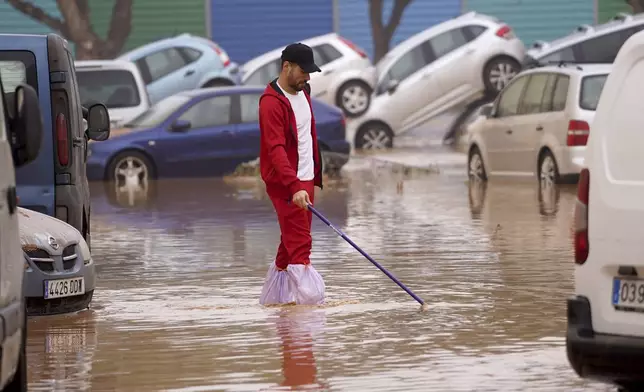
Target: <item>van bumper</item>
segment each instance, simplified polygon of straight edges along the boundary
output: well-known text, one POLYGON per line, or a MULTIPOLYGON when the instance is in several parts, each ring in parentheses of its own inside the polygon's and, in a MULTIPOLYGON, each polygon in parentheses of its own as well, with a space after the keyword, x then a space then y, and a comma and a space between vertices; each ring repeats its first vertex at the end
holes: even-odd
POLYGON ((581 377, 614 384, 627 384, 644 382, 644 338, 602 334, 594 333, 592 324, 590 303, 586 297, 576 296, 567 300, 567 324, 566 345, 568 361, 577 374, 581 377))

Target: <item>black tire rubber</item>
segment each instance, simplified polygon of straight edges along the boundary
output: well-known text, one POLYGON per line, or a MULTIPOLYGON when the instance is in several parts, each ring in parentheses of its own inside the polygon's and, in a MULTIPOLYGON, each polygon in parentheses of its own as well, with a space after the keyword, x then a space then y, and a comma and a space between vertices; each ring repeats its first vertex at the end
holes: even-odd
POLYGON ((392 130, 386 125, 381 123, 375 122, 371 122, 361 126, 356 133, 354 140, 354 146, 356 150, 363 150, 364 142, 361 140, 368 131, 375 128, 382 130, 387 133, 389 137, 389 141, 387 142, 385 148, 389 149, 393 148, 393 144, 394 134, 392 130))
POLYGON ((336 106, 340 108, 343 112, 346 117, 350 118, 354 118, 358 117, 362 115, 369 109, 371 102, 371 97, 372 89, 365 83, 361 81, 357 80, 349 80, 340 86, 336 94, 336 106), (351 86, 359 86, 365 90, 367 94, 367 105, 364 110, 362 110, 356 113, 352 113, 345 109, 342 103, 342 93, 351 86))

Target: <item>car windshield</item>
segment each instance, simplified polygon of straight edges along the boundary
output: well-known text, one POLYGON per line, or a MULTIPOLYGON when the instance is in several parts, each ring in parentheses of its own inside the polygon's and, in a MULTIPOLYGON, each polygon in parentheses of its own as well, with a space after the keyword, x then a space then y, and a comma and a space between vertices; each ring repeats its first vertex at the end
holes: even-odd
POLYGON ((141 99, 135 80, 131 72, 126 70, 85 70, 78 68, 76 73, 79 85, 81 102, 83 106, 88 107, 95 103, 103 103, 108 109, 134 107, 140 105, 141 99))
POLYGON ((606 80, 608 75, 606 74, 597 75, 587 76, 582 78, 580 95, 579 106, 585 110, 596 110, 599 99, 606 80))
POLYGON ((127 123, 124 127, 133 128, 149 128, 157 126, 163 122, 179 108, 190 100, 190 97, 182 95, 175 95, 166 98, 151 107, 146 111, 141 114, 127 123))

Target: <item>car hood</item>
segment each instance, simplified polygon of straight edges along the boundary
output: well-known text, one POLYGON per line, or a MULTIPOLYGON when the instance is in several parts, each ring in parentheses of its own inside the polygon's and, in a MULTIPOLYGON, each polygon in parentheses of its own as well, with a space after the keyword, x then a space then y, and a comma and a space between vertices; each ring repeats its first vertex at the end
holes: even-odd
POLYGON ((51 254, 61 254, 63 250, 63 244, 78 243, 82 249, 83 255, 89 257, 89 250, 85 241, 79 231, 72 226, 56 218, 34 211, 18 207, 18 216, 20 231, 20 239, 22 247, 36 247, 47 251, 51 254))

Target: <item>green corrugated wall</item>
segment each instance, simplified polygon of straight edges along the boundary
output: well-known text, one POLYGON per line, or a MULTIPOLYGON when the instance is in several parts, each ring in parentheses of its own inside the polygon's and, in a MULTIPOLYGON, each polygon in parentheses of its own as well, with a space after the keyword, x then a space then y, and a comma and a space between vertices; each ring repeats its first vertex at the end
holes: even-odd
POLYGON ((617 13, 621 12, 628 13, 632 13, 631 7, 623 0, 598 0, 598 23, 603 23, 614 17, 617 13))

